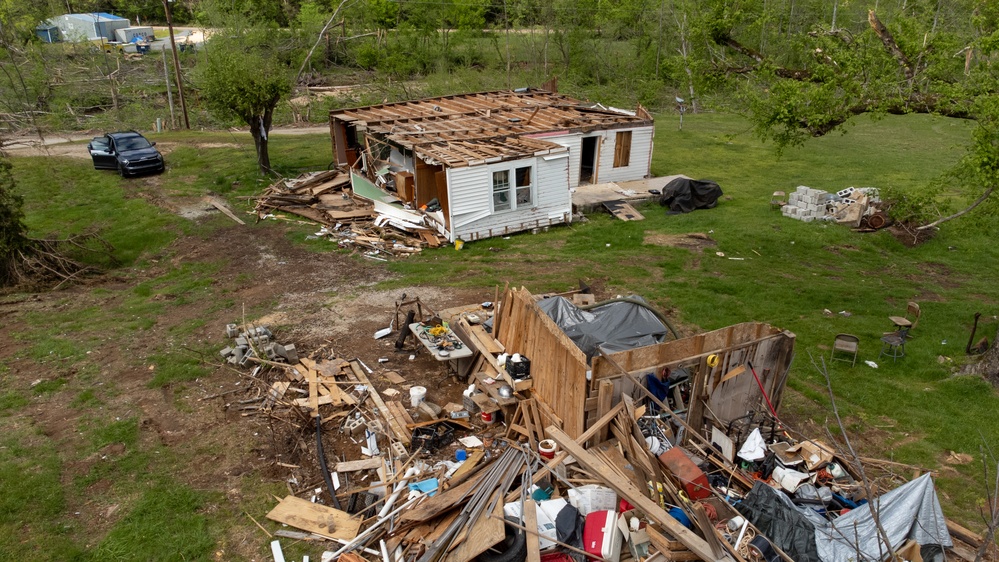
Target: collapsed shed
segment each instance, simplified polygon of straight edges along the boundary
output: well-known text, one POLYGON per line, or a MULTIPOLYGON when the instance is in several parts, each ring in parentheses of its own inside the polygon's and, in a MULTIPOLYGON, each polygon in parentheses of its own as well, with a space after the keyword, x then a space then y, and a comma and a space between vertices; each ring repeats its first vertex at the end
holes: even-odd
POLYGON ((584 353, 542 309, 527 289, 512 289, 507 292, 495 323, 495 336, 509 351, 532 358, 533 393, 562 425, 568 436, 577 437, 609 407, 636 391, 633 379, 668 368, 687 371, 690 399, 680 407, 687 412, 687 424, 702 429, 710 415, 723 425, 746 415, 746 404, 763 401, 764 392, 776 410, 779 406, 792 356, 795 337, 793 333, 760 322, 749 322, 681 339, 598 354, 589 361, 584 353), (750 361, 756 368, 762 392, 751 374, 738 368, 750 361), (708 359, 714 355, 719 361, 710 366, 708 359))
POLYGON ((543 88, 474 93, 330 111, 330 126, 335 164, 358 170, 378 187, 394 192, 403 204, 426 209, 437 231, 450 241, 478 239, 571 222, 572 216, 571 188, 581 184, 639 179, 649 176, 654 132, 652 116, 642 107, 629 111, 573 99, 557 93, 554 80, 543 88))

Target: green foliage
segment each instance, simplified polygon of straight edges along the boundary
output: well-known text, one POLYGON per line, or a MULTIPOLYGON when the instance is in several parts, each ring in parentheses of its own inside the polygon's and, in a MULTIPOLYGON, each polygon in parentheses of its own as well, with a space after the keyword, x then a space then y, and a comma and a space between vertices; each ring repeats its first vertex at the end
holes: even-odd
POLYGON ((11 170, 13 166, 4 158, 0 158, 0 286, 7 285, 14 281, 13 268, 16 261, 20 259, 19 253, 27 247, 28 243, 24 222, 23 199, 15 190, 16 184, 11 170))

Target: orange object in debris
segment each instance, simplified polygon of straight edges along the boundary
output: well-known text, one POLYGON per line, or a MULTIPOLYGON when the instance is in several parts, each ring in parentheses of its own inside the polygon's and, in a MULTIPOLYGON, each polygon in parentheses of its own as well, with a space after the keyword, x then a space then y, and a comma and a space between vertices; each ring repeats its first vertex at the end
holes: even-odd
POLYGON ((659 455, 658 459, 680 482, 689 499, 694 501, 711 496, 711 488, 706 476, 702 470, 695 465, 679 447, 674 447, 659 455))

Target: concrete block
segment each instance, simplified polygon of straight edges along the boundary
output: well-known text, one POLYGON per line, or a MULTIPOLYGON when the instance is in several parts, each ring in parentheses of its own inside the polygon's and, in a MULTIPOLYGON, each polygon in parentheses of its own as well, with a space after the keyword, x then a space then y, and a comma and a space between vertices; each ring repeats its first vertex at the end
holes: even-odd
POLYGON ((241 366, 247 366, 250 358, 256 355, 252 349, 248 349, 238 363, 241 366))
POLYGON ((373 419, 367 421, 365 425, 367 429, 373 433, 378 434, 384 434, 385 432, 384 427, 381 421, 377 419, 373 419))
POLYGON ((401 442, 396 441, 391 443, 390 450, 393 458, 404 458, 408 457, 408 452, 405 447, 401 442))
POLYGON ((226 346, 228 347, 223 348, 219 353, 224 358, 228 357, 234 353, 235 349, 235 348, 226 346))
POLYGON ((344 429, 348 434, 356 435, 363 431, 366 427, 366 420, 362 417, 353 417, 347 419, 344 423, 344 429))
POLYGON ((278 358, 278 353, 276 348, 278 344, 268 344, 261 347, 261 351, 266 354, 267 358, 270 360, 274 360, 278 358))
POLYGON ((243 336, 238 336, 235 340, 237 347, 244 347, 248 346, 249 342, 247 338, 243 336))
POLYGON ((238 326, 235 324, 226 324, 226 337, 231 339, 238 337, 239 333, 238 326))
POLYGON ((294 364, 298 363, 300 359, 294 344, 280 345, 275 344, 278 351, 278 354, 285 358, 290 364, 294 364))
POLYGON ((808 223, 812 222, 816 219, 812 216, 806 216, 801 218, 802 221, 808 223))

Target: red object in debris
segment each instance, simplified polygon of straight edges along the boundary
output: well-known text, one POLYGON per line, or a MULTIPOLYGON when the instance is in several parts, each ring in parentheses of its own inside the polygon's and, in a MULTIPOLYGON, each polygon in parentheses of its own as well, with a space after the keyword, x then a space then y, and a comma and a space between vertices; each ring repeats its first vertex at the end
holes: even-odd
POLYGON ((619 560, 622 546, 623 536, 617 525, 617 513, 612 510, 593 511, 586 516, 583 534, 583 545, 586 552, 595 556, 615 562, 619 560))
POLYGON ((624 514, 636 508, 625 499, 620 499, 618 508, 619 512, 624 514))
POLYGON ((711 496, 711 488, 706 476, 702 470, 695 465, 679 447, 675 447, 659 455, 659 460, 680 482, 689 499, 694 501, 711 496))
POLYGON ((563 552, 554 552, 550 553, 543 553, 540 558, 541 562, 573 562, 573 559, 567 554, 563 552))

